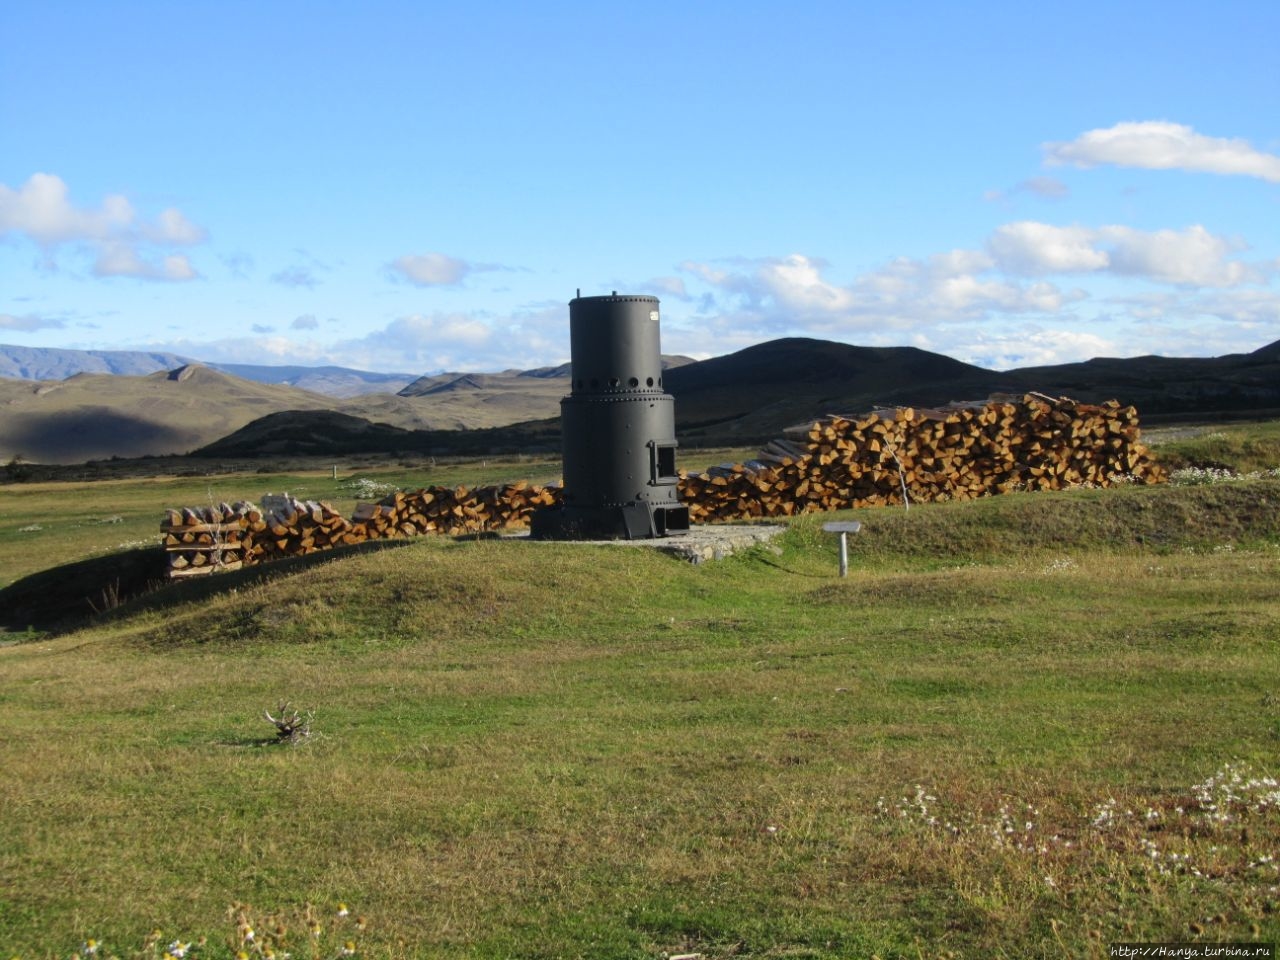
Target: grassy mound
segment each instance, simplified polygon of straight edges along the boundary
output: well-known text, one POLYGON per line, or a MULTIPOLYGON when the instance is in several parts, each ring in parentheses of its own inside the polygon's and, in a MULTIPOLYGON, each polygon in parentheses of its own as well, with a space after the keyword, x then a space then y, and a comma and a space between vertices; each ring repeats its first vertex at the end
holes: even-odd
POLYGON ((1270 779, 1280 722, 1279 481, 1018 495, 973 502, 858 512, 849 578, 836 578, 835 543, 816 516, 799 519, 779 544, 697 567, 627 546, 428 540, 330 562, 234 573, 140 597, 88 629, 0 649, 0 941, 21 957, 64 956, 92 937, 122 956, 208 938, 188 955, 228 957, 245 948, 382 956, 647 958, 695 951, 706 957, 987 956, 1098 955, 1114 940, 1275 940, 1280 800, 1270 779), (279 745, 262 712, 284 701, 313 716, 313 735, 297 746, 279 745))

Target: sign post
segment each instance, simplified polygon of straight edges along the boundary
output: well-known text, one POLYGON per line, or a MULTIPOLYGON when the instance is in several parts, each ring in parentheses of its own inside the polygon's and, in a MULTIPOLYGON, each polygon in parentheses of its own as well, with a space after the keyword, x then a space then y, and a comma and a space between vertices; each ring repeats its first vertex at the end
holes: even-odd
POLYGON ((857 521, 835 521, 823 523, 823 531, 839 533, 839 577, 847 577, 848 567, 848 555, 847 534, 860 532, 861 523, 857 521))

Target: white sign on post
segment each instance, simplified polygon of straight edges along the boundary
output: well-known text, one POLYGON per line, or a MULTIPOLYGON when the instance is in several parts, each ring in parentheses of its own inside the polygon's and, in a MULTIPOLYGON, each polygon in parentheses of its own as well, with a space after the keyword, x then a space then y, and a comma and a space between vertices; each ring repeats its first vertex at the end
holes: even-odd
POLYGON ((861 523, 857 521, 831 521, 823 524, 824 532, 839 533, 839 577, 846 577, 848 569, 848 558, 847 537, 848 533, 858 533, 861 528, 861 523))

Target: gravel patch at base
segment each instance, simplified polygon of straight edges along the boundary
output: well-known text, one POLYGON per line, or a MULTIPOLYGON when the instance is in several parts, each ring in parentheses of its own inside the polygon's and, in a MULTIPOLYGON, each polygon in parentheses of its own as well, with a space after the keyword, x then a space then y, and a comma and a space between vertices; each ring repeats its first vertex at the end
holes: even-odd
MULTIPOLYGON (((695 564, 724 558, 734 553, 771 540, 785 531, 786 526, 777 524, 726 524, 693 526, 690 530, 659 538, 630 540, 581 540, 547 541, 559 543, 576 543, 652 549, 671 554, 695 564)), ((504 539, 530 539, 527 531, 503 536, 504 539)))

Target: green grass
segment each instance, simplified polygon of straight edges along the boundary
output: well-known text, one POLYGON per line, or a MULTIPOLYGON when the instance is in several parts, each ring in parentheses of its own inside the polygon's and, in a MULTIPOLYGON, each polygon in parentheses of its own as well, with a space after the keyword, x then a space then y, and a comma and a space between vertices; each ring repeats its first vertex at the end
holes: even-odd
MULTIPOLYGON (((359 498, 361 478, 391 488, 465 484, 470 486, 506 481, 516 469, 531 479, 546 480, 558 478, 558 464, 543 460, 488 464, 483 461, 444 465, 437 469, 382 468, 375 471, 340 472, 335 480, 330 469, 299 473, 248 473, 201 477, 164 477, 147 480, 117 480, 86 483, 26 483, 0 485, 0 588, 32 572, 130 546, 158 543, 160 523, 168 507, 201 506, 243 499, 258 502, 264 493, 289 493, 302 499, 327 501, 348 515, 359 498)), ((381 492, 364 499, 381 499, 381 492)))
MULTIPOLYGON (((0 588, 34 572, 131 547, 159 542, 158 527, 168 507, 197 507, 239 500, 259 501, 264 493, 289 493, 301 499, 327 501, 348 517, 359 500, 378 500, 391 488, 415 489, 431 485, 475 487, 518 480, 546 483, 560 480, 560 461, 528 456, 515 458, 428 462, 399 465, 339 466, 336 479, 330 464, 317 465, 315 469, 280 472, 264 470, 201 476, 170 476, 86 482, 0 483, 0 588)), ((692 469, 753 455, 754 451, 711 449, 686 451, 692 469)))
POLYGON ((1155 431, 1153 435, 1162 461, 1172 469, 1190 466, 1228 467, 1240 473, 1269 470, 1280 466, 1280 421, 1233 426, 1218 426, 1193 429, 1179 428, 1155 431), (1170 435, 1170 440, 1160 441, 1162 434, 1170 435))
POLYGON ((858 512, 849 578, 836 578, 835 544, 815 516, 797 519, 779 544, 695 567, 643 550, 575 544, 429 540, 322 564, 237 572, 148 595, 81 631, 0 647, 0 945, 22 958, 67 956, 91 936, 118 953, 206 936, 205 956, 234 954, 237 902, 265 940, 282 912, 294 956, 312 956, 303 918, 312 904, 326 958, 352 939, 360 956, 652 958, 689 951, 712 957, 1104 956, 1111 940, 1277 940, 1280 799, 1246 772, 1275 773, 1280 726, 1280 481, 1013 495, 983 501, 858 512), (262 711, 285 699, 315 713, 313 738, 298 747, 276 746, 262 711), (1229 765, 1240 777, 1232 798, 1207 780, 1229 765), (334 913, 340 901, 368 920, 364 931, 334 913))

